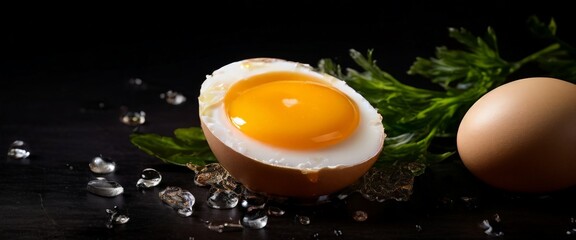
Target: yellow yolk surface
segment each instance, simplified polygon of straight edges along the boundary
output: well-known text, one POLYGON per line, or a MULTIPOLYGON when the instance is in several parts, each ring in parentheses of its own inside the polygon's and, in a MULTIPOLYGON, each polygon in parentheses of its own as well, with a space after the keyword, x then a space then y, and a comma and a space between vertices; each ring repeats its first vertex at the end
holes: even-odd
POLYGON ((232 86, 225 97, 224 102, 228 116, 233 125, 248 136, 264 143, 280 147, 297 150, 304 149, 316 149, 333 145, 345 139, 354 132, 359 122, 359 114, 357 106, 343 93, 328 85, 321 82, 312 76, 289 72, 274 72, 257 75, 243 80, 232 86))

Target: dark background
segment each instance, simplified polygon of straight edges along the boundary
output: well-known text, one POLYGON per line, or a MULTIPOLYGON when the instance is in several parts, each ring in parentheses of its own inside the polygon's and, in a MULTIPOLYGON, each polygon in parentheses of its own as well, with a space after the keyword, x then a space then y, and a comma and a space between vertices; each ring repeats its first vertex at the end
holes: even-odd
POLYGON ((219 234, 206 229, 200 220, 230 220, 239 218, 239 212, 210 209, 202 204, 206 195, 205 189, 194 186, 190 169, 164 164, 129 144, 128 135, 134 130, 118 121, 122 109, 146 111, 147 123, 139 130, 169 135, 174 128, 198 125, 196 95, 205 75, 230 62, 252 57, 277 57, 316 65, 321 58, 331 58, 348 67, 355 67, 347 54, 350 49, 365 51, 371 48, 381 68, 404 82, 427 87, 431 84, 405 73, 416 57, 432 57, 436 46, 456 46, 448 36, 448 27, 463 27, 477 35, 484 34, 488 26, 493 27, 498 37, 503 59, 515 61, 541 48, 545 43, 529 34, 525 24, 526 18, 535 14, 545 21, 554 16, 558 25, 558 37, 576 45, 576 18, 568 6, 554 1, 542 1, 531 4, 502 1, 405 1, 251 1, 245 0, 178 4, 86 4, 34 5, 3 8, 0 38, 0 148, 20 138, 29 144, 32 154, 26 162, 0 161, 0 239, 488 239, 478 224, 498 213, 503 219, 506 239, 553 239, 574 237, 566 234, 572 217, 576 217, 574 190, 540 195, 513 194, 492 189, 478 182, 456 163, 430 169, 417 183, 413 202, 402 204, 379 204, 351 198, 345 207, 328 205, 317 208, 290 208, 284 217, 272 218, 265 229, 219 234), (125 185, 125 195, 107 199, 86 192, 86 183, 95 177, 88 169, 88 162, 101 153, 118 162, 118 170, 108 177, 125 185), (162 186, 176 185, 191 189, 197 198, 195 217, 181 218, 159 201, 157 195, 162 186), (152 166, 165 175, 161 186, 140 193, 134 187, 140 171, 152 166), (126 224, 107 230, 105 209, 116 205, 129 209, 131 220, 126 224), (174 90, 187 95, 188 102, 177 106, 167 105, 158 95, 168 90, 174 90), (367 222, 353 222, 348 214, 354 209, 372 209, 367 222), (306 226, 298 225, 292 218, 297 214, 312 215, 312 223, 306 226), (136 90, 127 84, 129 78, 141 78, 147 86, 136 90), (472 206, 461 197, 474 197, 472 206))
POLYGON ((245 58, 263 56, 282 57, 315 65, 320 58, 334 58, 348 65, 348 50, 352 48, 359 50, 375 49, 377 58, 383 68, 402 79, 405 72, 417 56, 431 57, 436 46, 454 44, 447 32, 449 27, 465 28, 477 35, 483 35, 489 26, 494 28, 499 38, 504 59, 513 60, 540 47, 527 30, 525 22, 529 15, 538 15, 544 22, 553 17, 558 21, 558 35, 569 42, 574 39, 573 14, 566 5, 551 1, 535 4, 495 1, 468 2, 464 1, 343 1, 272 1, 241 0, 237 1, 208 1, 202 5, 186 4, 169 6, 152 4, 128 6, 98 5, 81 7, 64 5, 60 8, 48 7, 4 9, 2 69, 3 78, 14 79, 25 78, 34 80, 47 75, 97 74, 107 70, 121 77, 150 74, 169 68, 172 77, 203 81, 203 75, 227 63, 245 58))

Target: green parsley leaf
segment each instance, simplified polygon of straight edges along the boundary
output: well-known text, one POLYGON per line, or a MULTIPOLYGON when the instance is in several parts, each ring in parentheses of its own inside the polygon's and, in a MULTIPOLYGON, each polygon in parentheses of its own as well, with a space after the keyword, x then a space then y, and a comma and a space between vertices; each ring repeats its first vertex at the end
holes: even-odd
POLYGON ((209 147, 201 128, 197 127, 191 127, 189 128, 179 128, 174 130, 174 137, 163 136, 151 133, 134 133, 130 135, 130 139, 131 143, 146 153, 156 157, 167 163, 175 164, 184 166, 189 163, 203 166, 208 163, 216 162, 216 159, 209 147))
POLYGON ((569 81, 576 82, 576 48, 561 40, 557 35, 557 25, 553 18, 548 24, 541 22, 539 18, 535 16, 531 16, 528 20, 528 25, 531 32, 538 37, 549 40, 554 43, 557 43, 552 45, 560 47, 557 51, 553 51, 541 58, 537 59, 540 67, 549 72, 555 77, 569 81))

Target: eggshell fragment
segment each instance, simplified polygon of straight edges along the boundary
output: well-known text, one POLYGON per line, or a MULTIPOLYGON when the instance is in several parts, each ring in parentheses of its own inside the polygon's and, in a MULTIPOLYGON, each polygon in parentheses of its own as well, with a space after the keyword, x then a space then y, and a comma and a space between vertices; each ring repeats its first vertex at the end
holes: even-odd
POLYGON ((506 190, 520 192, 549 192, 563 189, 576 185, 576 85, 559 79, 543 77, 531 77, 510 82, 494 89, 483 96, 468 110, 460 124, 457 135, 457 144, 458 152, 463 163, 470 172, 489 185, 506 190))

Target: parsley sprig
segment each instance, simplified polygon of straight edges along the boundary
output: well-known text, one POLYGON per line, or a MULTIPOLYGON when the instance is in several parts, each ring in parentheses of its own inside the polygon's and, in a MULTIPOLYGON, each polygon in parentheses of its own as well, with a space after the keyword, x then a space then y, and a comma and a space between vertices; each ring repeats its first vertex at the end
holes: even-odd
POLYGON ((164 162, 184 166, 188 163, 198 165, 203 165, 217 161, 207 142, 205 136, 200 127, 191 127, 189 128, 178 128, 174 130, 174 136, 163 136, 152 133, 132 133, 130 136, 131 143, 146 153, 158 158, 164 162))

